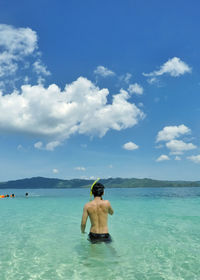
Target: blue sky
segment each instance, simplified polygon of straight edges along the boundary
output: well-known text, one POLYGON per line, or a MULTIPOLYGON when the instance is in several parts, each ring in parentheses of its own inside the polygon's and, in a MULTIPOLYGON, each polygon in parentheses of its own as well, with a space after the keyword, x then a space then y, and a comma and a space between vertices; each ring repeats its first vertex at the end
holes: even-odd
POLYGON ((199 180, 200 156, 200 127, 199 123, 200 105, 200 72, 199 1, 112 1, 62 1, 18 1, 2 0, 0 6, 0 168, 0 181, 37 176, 65 178, 129 177, 177 180, 199 180))

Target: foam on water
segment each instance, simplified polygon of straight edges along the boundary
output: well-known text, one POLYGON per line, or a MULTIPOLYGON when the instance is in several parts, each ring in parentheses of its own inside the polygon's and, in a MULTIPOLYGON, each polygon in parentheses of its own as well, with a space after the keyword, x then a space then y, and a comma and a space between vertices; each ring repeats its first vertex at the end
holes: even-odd
MULTIPOLYGON (((161 189, 114 189, 106 190, 106 198, 110 200, 116 213, 109 219, 109 228, 114 241, 110 244, 90 244, 87 240, 87 235, 80 234, 80 223, 83 205, 89 198, 89 190, 6 190, 6 194, 15 192, 16 198, 0 199, 0 206, 1 219, 0 224, 0 262, 1 280, 18 280, 45 279, 49 280, 62 279, 139 279, 143 280, 172 279, 200 279, 200 260, 199 256, 200 248, 200 188, 193 188, 161 189), (25 192, 29 192, 30 197, 24 198, 25 192)), ((89 232, 89 222, 86 230, 89 232)))

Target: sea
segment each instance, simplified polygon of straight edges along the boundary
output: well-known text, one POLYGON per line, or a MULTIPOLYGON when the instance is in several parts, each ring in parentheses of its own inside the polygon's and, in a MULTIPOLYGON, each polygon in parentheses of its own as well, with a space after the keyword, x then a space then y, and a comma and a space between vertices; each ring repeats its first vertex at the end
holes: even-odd
MULTIPOLYGON (((101 280, 135 280, 162 280, 200 280, 200 188, 185 187, 183 188, 145 188, 123 189, 106 189, 104 198, 109 200, 114 210, 114 215, 109 217, 109 231, 114 242, 108 244, 91 244, 87 239, 87 234, 81 234, 80 225, 83 207, 85 203, 89 201, 89 189, 12 189, 0 190, 0 194, 15 194, 15 198, 6 198, 0 199, 0 280, 80 280, 92 279, 101 280), (28 198, 24 197, 26 192, 30 193, 28 198)), ((86 230, 89 234, 90 224, 88 219, 86 230)))

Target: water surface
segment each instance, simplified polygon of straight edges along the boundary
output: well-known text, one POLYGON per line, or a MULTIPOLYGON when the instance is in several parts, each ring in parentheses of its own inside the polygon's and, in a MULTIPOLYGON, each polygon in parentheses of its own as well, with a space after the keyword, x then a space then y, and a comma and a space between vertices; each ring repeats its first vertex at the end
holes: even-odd
MULTIPOLYGON (((83 205, 89 200, 89 189, 50 190, 44 189, 32 190, 0 190, 0 194, 15 193, 15 198, 0 199, 0 262, 1 280, 18 280, 45 279, 49 280, 66 279, 121 279, 142 280, 149 279, 153 280, 162 279, 186 279, 191 280, 200 279, 200 188, 144 188, 140 189, 106 189, 105 198, 110 200, 116 214, 109 218, 109 227, 113 240, 112 244, 90 244, 87 240, 87 234, 80 234, 80 223, 83 205), (31 197, 25 198, 24 196, 27 191, 31 197)), ((85 231, 89 232, 89 221, 85 231)))

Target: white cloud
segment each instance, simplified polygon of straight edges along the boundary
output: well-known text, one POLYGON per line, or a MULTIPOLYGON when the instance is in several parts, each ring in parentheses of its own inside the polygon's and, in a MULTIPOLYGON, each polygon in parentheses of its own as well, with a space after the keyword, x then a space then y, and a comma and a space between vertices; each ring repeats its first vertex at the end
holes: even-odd
POLYGON ((157 162, 169 160, 171 159, 166 155, 162 154, 164 155, 162 155, 156 159, 157 162))
POLYGON ((194 162, 195 163, 200 163, 200 154, 195 156, 194 155, 192 156, 187 157, 187 159, 188 159, 194 162))
POLYGON ((123 81, 127 84, 129 84, 131 77, 132 79, 132 74, 131 73, 127 73, 119 77, 119 80, 122 81, 123 81))
POLYGON ((34 145, 35 148, 38 149, 42 149, 43 148, 43 144, 40 140, 38 143, 37 141, 34 145))
POLYGON ((39 75, 41 75, 41 74, 45 76, 47 76, 51 74, 50 71, 49 72, 44 64, 43 66, 43 62, 42 64, 41 60, 38 60, 33 63, 33 68, 35 72, 39 75))
POLYGON ((38 38, 36 32, 30 28, 17 28, 13 26, 5 24, 0 24, 0 78, 4 79, 0 83, 0 88, 5 94, 7 89, 11 90, 19 87, 19 83, 28 83, 32 78, 32 82, 37 80, 38 83, 44 83, 44 76, 50 75, 50 73, 42 62, 40 58, 41 54, 38 50, 38 38), (31 69, 30 65, 34 66, 31 69), (34 71, 36 73, 33 75, 34 71))
POLYGON ((180 156, 176 156, 175 159, 176 161, 180 161, 181 159, 181 157, 180 156))
MULTIPOLYGON (((184 62, 179 58, 175 57, 171 59, 170 59, 166 62, 160 67, 160 70, 154 71, 150 73, 143 73, 143 75, 149 77, 153 77, 160 76, 164 74, 168 74, 173 77, 177 77, 186 73, 190 73, 192 71, 190 67, 184 62)), ((154 78, 153 80, 152 78, 150 82, 155 82, 154 78)))
POLYGON ((60 141, 54 141, 47 143, 45 149, 49 151, 54 151, 55 148, 61 145, 60 141))
POLYGON ((17 146, 17 150, 20 151, 24 150, 23 146, 20 144, 17 146))
MULTIPOLYGON (((33 134, 39 136, 45 136, 50 138, 54 141, 59 141, 47 145, 46 149, 50 149, 69 137, 74 134, 82 134, 102 137, 111 129, 119 131, 123 129, 130 128, 137 124, 139 120, 144 118, 144 113, 133 103, 128 102, 129 95, 125 90, 120 90, 120 93, 113 95, 112 103, 107 103, 107 97, 109 93, 108 89, 100 89, 86 78, 81 77, 70 84, 62 91, 57 85, 53 84, 46 88, 42 85, 30 86, 32 85, 25 85, 21 87, 21 92, 14 91, 12 94, 0 95, 0 131, 13 132, 33 134)), ((42 148, 41 144, 35 144, 37 148, 42 148)))
POLYGON ((126 73, 124 77, 124 81, 128 84, 132 76, 132 74, 130 73, 126 73))
POLYGON ((190 129, 186 126, 182 124, 183 125, 175 126, 168 126, 164 127, 160 132, 159 130, 157 137, 156 142, 162 141, 166 141, 173 140, 173 139, 178 137, 182 135, 190 133, 190 129))
POLYGON ((135 150, 139 148, 139 146, 132 142, 128 142, 124 144, 123 147, 124 149, 129 150, 135 150))
POLYGON ((139 104, 138 102, 138 107, 142 108, 143 106, 144 108, 144 105, 141 101, 139 104))
POLYGON ((54 151, 54 150, 57 146, 61 145, 61 142, 57 141, 53 141, 48 143, 45 145, 40 141, 38 143, 37 141, 34 145, 35 148, 41 150, 54 151))
MULTIPOLYGON (((158 84, 159 82, 158 78, 154 77, 150 77, 152 78, 147 79, 147 82, 150 84, 158 84)), ((148 75, 146 74, 142 73, 144 74, 142 75, 148 75)))
POLYGON ((78 171, 85 171, 87 169, 84 167, 75 167, 74 169, 78 171))
POLYGON ((25 84, 28 84, 30 80, 31 79, 27 76, 25 76, 24 81, 25 84))
POLYGON ((197 147, 194 144, 190 143, 186 143, 181 140, 171 140, 170 142, 166 143, 166 146, 169 150, 170 148, 171 154, 176 154, 178 155, 183 153, 183 152, 195 149, 197 147))
POLYGON ((17 71, 18 67, 18 62, 21 61, 27 56, 34 53, 33 52, 37 49, 37 33, 29 28, 16 28, 10 25, 2 24, 0 24, 0 50, 1 48, 0 57, 0 77, 7 76, 13 74, 17 71))
POLYGON ((143 95, 141 94, 143 94, 143 87, 141 86, 137 83, 129 85, 128 91, 133 94, 143 95))
POLYGON ((55 168, 51 171, 55 174, 59 173, 59 170, 55 168))
POLYGON ((114 76, 115 74, 114 72, 103 66, 98 66, 94 71, 95 74, 103 77, 114 76))

